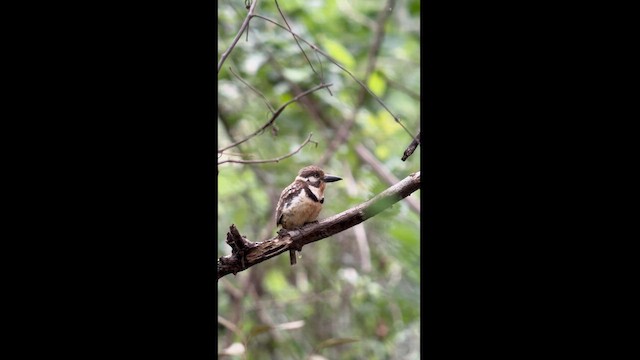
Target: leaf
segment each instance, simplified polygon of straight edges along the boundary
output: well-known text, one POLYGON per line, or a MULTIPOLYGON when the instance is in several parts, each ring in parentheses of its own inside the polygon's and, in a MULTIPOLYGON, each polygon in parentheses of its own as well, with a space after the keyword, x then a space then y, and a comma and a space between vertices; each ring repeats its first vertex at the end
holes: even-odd
POLYGON ((277 293, 283 290, 287 285, 286 280, 283 275, 280 271, 273 271, 268 273, 267 273, 264 284, 267 289, 271 292, 277 293))
POLYGON ((283 330, 291 330, 300 328, 304 326, 305 322, 304 320, 298 320, 300 321, 296 321, 279 324, 274 326, 274 329, 283 330))
POLYGON ((267 56, 262 53, 258 52, 251 52, 246 59, 243 64, 245 72, 249 75, 255 75, 263 64, 268 60, 267 56))
POLYGON ((360 339, 352 338, 331 338, 320 343, 317 348, 318 350, 324 348, 332 347, 344 344, 356 342, 360 341, 360 339))
POLYGON ((390 230, 390 234, 396 239, 398 240, 403 250, 407 253, 413 253, 419 249, 420 244, 419 235, 419 231, 415 231, 417 229, 404 226, 393 226, 390 230))
POLYGON ((356 62, 354 58, 348 50, 340 43, 331 39, 326 37, 322 37, 321 40, 322 46, 327 53, 342 65, 348 69, 353 68, 356 62))
POLYGON ((259 325, 252 328, 248 335, 248 338, 250 338, 265 332, 269 331, 272 327, 267 325, 259 325))
POLYGON ((380 75, 378 71, 374 71, 371 75, 368 80, 368 86, 378 97, 382 97, 383 96, 386 89, 386 82, 382 76, 380 75))
POLYGON ((311 354, 308 358, 307 360, 328 360, 328 359, 320 355, 316 354, 311 354))
POLYGON ((241 355, 245 353, 245 348, 243 344, 237 342, 232 344, 227 348, 223 350, 218 354, 220 355, 241 355))
POLYGON ((292 82, 297 83, 304 81, 310 78, 311 75, 307 69, 301 69, 289 68, 283 70, 283 74, 286 78, 292 82))

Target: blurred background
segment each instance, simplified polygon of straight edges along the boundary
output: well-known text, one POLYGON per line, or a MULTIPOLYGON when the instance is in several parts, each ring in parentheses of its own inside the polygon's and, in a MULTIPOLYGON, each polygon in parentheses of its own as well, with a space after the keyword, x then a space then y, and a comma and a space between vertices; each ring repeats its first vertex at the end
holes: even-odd
MULTIPOLYGON (((241 144, 225 150, 218 157, 218 257, 230 254, 232 249, 224 242, 231 223, 251 241, 261 241, 276 235, 275 209, 281 191, 292 182, 300 168, 313 164, 321 166, 327 173, 342 177, 343 181, 327 184, 321 220, 364 202, 420 168, 420 148, 403 163, 401 156, 420 128, 420 2, 407 0, 341 1, 280 0, 278 4, 292 30, 327 54, 364 83, 405 126, 406 131, 381 104, 344 71, 302 41, 297 44, 290 33, 261 18, 252 18, 248 38, 244 34, 218 74, 218 149, 223 148, 252 134, 268 122, 273 110, 302 93, 323 83, 332 83, 330 89, 320 89, 289 105, 270 127, 241 144), (275 159, 296 151, 311 134, 311 141, 293 155, 276 162, 249 164, 224 161, 275 159)), ((296 266, 290 266, 288 252, 235 275, 228 275, 218 280, 218 350, 221 358, 256 359, 418 359, 420 347, 420 191, 416 191, 406 199, 363 223, 331 237, 305 246, 296 266)), ((218 59, 231 44, 247 14, 244 1, 222 0, 218 2, 218 59)), ((286 26, 274 0, 259 0, 255 13, 286 26)))

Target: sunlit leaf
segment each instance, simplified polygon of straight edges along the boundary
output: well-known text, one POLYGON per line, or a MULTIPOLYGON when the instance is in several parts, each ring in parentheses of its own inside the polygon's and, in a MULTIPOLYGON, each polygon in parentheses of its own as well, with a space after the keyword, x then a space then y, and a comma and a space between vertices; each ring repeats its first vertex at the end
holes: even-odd
POLYGON ((286 280, 283 275, 280 271, 272 271, 266 274, 264 286, 265 285, 270 292, 275 293, 282 292, 287 286, 286 280))
POLYGON ((283 70, 283 75, 289 80, 296 83, 302 82, 308 80, 310 76, 309 70, 307 69, 301 69, 289 68, 283 70))
POLYGON ((320 355, 316 354, 313 354, 308 357, 308 360, 328 360, 328 359, 320 355))
POLYGON ((304 326, 305 322, 304 320, 298 320, 300 321, 296 321, 285 323, 279 324, 274 326, 275 329, 282 330, 291 330, 300 328, 304 326))
POLYGON ((347 68, 353 68, 356 62, 355 60, 347 48, 346 48, 339 42, 325 36, 321 37, 321 42, 322 46, 326 52, 343 66, 347 68))
POLYGON ((405 247, 407 251, 411 251, 413 249, 419 248, 419 232, 414 228, 410 228, 402 226, 395 226, 390 229, 391 235, 396 239, 400 241, 403 247, 405 247))
POLYGON ((386 82, 382 76, 377 72, 373 72, 369 78, 368 84, 367 84, 370 89, 371 90, 379 97, 383 96, 386 89, 386 82))
POLYGON ((257 52, 252 52, 246 59, 244 63, 244 69, 248 75, 255 75, 260 67, 267 61, 267 57, 265 54, 257 52))
POLYGON ((236 342, 232 344, 228 347, 220 352, 220 355, 241 355, 245 353, 245 346, 241 343, 236 342))
POLYGON ((384 160, 388 158, 390 154, 390 150, 389 147, 382 145, 384 146, 379 146, 375 148, 375 153, 378 158, 382 160, 384 160))

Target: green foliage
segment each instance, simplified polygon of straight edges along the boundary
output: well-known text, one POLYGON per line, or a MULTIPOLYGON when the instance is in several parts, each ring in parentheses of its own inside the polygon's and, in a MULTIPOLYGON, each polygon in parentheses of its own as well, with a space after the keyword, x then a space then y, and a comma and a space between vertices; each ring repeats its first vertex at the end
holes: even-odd
POLYGON ((369 78, 368 81, 367 85, 377 96, 381 97, 384 95, 386 88, 386 83, 384 79, 380 74, 380 72, 376 72, 374 71, 369 78))
POLYGON ((350 69, 354 67, 356 63, 356 61, 350 53, 348 49, 344 47, 341 43, 325 36, 320 36, 320 42, 323 49, 326 49, 326 52, 338 62, 347 68, 350 69))
MULTIPOLYGON (((262 94, 274 109, 322 82, 332 83, 330 90, 322 89, 307 96, 316 112, 300 103, 289 104, 271 127, 237 147, 229 148, 221 159, 259 160, 276 158, 292 152, 312 133, 315 143, 310 143, 293 156, 277 162, 251 165, 227 163, 218 166, 218 256, 228 255, 231 250, 224 240, 232 223, 251 241, 260 241, 275 235, 275 205, 281 190, 291 182, 301 167, 318 162, 327 152, 340 126, 355 116, 355 122, 346 140, 323 165, 326 172, 342 177, 343 181, 328 184, 320 219, 325 218, 367 201, 390 186, 355 152, 358 145, 367 148, 387 171, 400 179, 420 169, 420 148, 405 162, 399 160, 412 139, 368 92, 357 110, 361 87, 344 72, 301 41, 300 45, 314 68, 314 72, 289 33, 259 18, 253 18, 248 38, 243 35, 218 75, 218 148, 244 138, 264 125, 272 115, 263 98, 234 76, 229 68, 262 94)), ((352 228, 328 238, 305 246, 296 266, 290 267, 288 253, 268 260, 234 276, 229 274, 218 282, 218 315, 236 326, 234 332, 226 326, 218 326, 218 349, 227 349, 235 342, 245 346, 241 359, 305 359, 313 354, 329 359, 413 359, 418 357, 420 312, 420 218, 404 200, 363 223, 361 229, 352 228)), ((279 4, 294 32, 323 50, 369 87, 415 136, 420 127, 420 68, 420 1, 398 0, 384 27, 384 35, 373 72, 365 77, 378 12, 385 7, 386 1, 279 0, 279 4)), ((222 0, 218 4, 218 58, 230 45, 246 15, 243 1, 222 0)), ((260 0, 256 13, 283 24, 274 1, 260 0)), ((421 194, 418 190, 410 196, 418 202, 421 194)))

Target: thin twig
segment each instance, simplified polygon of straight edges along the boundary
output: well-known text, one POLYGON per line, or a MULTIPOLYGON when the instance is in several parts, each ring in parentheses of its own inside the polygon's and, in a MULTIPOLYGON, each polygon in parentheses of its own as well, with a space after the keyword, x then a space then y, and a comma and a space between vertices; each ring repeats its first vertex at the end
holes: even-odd
MULTIPOLYGON (((320 78, 323 83, 325 78, 324 75, 323 67, 321 59, 318 54, 317 52, 314 52, 318 62, 320 70, 320 78)), ((330 88, 327 88, 327 90, 330 96, 333 96, 333 93, 332 93, 330 88)))
POLYGON ((272 114, 275 112, 275 111, 272 106, 269 102, 265 95, 247 82, 234 72, 232 68, 230 66, 229 69, 234 76, 253 91, 264 100, 264 102, 267 106, 272 114))
MULTIPOLYGON (((301 51, 303 55, 309 64, 313 72, 317 75, 319 75, 318 74, 300 44, 296 36, 293 36, 294 39, 301 51)), ((284 21, 290 32, 292 29, 287 20, 281 9, 277 0, 274 0, 279 13, 284 21)), ((324 82, 322 78, 320 79, 322 84, 324 82)))
POLYGON ((234 160, 230 159, 219 162, 218 161, 218 165, 225 163, 233 163, 252 164, 256 164, 278 162, 282 160, 292 156, 297 153, 306 145, 310 142, 313 142, 317 147, 317 142, 311 140, 312 134, 311 132, 308 137, 297 149, 290 153, 274 159, 262 160, 234 160))
POLYGON ((222 156, 239 156, 237 157, 245 156, 245 154, 241 153, 237 153, 223 152, 218 154, 218 158, 222 156))
MULTIPOLYGON (((250 21, 254 14, 253 14, 257 6, 258 0, 253 0, 253 1, 247 15, 244 20, 238 32, 232 42, 230 46, 221 56, 220 60, 218 64, 217 73, 219 73, 223 65, 227 58, 235 47, 240 38, 242 34, 248 27, 250 21)), ((247 34, 248 36, 248 31, 247 34)))
POLYGON ((332 86, 332 84, 323 84, 315 87, 300 94, 289 101, 282 105, 275 111, 270 119, 261 127, 256 131, 245 138, 235 142, 223 148, 218 150, 218 153, 222 152, 230 148, 234 147, 247 141, 253 137, 261 133, 274 122, 287 106, 305 96, 313 92, 326 87, 332 86))
POLYGON ((421 96, 420 94, 415 92, 400 82, 395 81, 388 76, 384 73, 381 73, 381 75, 385 80, 388 83, 389 87, 396 88, 400 91, 405 93, 410 97, 414 99, 414 100, 421 101, 421 96))

